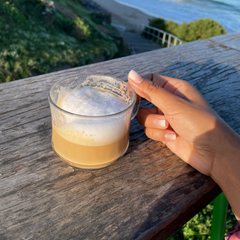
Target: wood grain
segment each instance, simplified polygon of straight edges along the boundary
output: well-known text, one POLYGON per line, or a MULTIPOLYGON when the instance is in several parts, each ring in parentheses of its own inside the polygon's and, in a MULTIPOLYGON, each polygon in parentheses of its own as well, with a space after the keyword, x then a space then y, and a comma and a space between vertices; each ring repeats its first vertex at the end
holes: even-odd
POLYGON ((239 38, 238 34, 234 33, 231 33, 233 34, 229 34, 215 37, 210 38, 209 41, 214 41, 214 42, 222 45, 223 47, 230 48, 237 50, 239 50, 240 52, 240 47, 238 41, 239 43, 239 38))
MULTIPOLYGON (((183 162, 161 143, 147 139, 142 128, 134 119, 131 124, 130 137, 130 146, 124 157, 105 169, 94 171, 85 171, 74 168, 63 163, 53 152, 51 148, 51 123, 50 112, 47 98, 49 89, 53 84, 61 79, 73 77, 82 74, 96 73, 110 75, 127 80, 127 74, 132 68, 142 74, 149 72, 153 72, 184 79, 195 85, 221 117, 236 131, 240 134, 240 83, 240 58, 239 51, 217 43, 218 37, 213 40, 203 40, 119 59, 43 75, 0 85, 0 227, 0 239, 120 239, 166 239, 203 207, 220 193, 219 187, 208 177, 201 174, 183 162)), ((238 38, 240 34, 235 34, 233 39, 238 38)), ((227 35, 219 38, 222 42, 227 35)))

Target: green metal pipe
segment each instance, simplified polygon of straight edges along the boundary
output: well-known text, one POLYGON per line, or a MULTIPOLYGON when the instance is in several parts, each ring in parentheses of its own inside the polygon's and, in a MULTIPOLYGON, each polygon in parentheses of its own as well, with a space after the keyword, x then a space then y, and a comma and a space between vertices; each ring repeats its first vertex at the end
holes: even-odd
POLYGON ((227 210, 228 206, 228 202, 224 194, 222 192, 219 196, 214 199, 214 203, 213 216, 211 231, 211 240, 223 240, 224 238, 225 229, 227 210))

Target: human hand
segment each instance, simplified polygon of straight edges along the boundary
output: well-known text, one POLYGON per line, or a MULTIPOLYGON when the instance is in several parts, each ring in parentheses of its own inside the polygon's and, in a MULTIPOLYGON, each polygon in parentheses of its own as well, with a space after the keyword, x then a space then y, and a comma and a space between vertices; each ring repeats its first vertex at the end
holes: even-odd
POLYGON ((157 108, 140 108, 137 117, 139 123, 145 127, 145 132, 148 137, 152 139, 164 142, 168 148, 186 162, 202 173, 206 175, 212 176, 214 169, 218 170, 218 165, 215 164, 217 158, 219 162, 219 157, 223 155, 227 149, 228 145, 232 142, 236 134, 214 111, 197 90, 190 84, 185 81, 155 74, 148 74, 142 77, 132 70, 128 75, 129 83, 133 88, 137 94, 154 104, 157 108))

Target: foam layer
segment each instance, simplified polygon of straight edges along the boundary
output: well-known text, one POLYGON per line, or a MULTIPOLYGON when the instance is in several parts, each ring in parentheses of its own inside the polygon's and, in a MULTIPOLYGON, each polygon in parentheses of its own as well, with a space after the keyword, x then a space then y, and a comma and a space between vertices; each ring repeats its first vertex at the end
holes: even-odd
MULTIPOLYGON (((132 113, 128 111, 123 114, 102 118, 89 118, 65 114, 65 124, 60 127, 56 127, 56 131, 64 138, 71 142, 82 145, 89 146, 103 146, 117 141, 123 137, 128 131, 131 114, 132 113)), ((117 113, 127 108, 128 104, 123 100, 108 92, 102 92, 95 89, 87 88, 79 90, 75 90, 67 94, 63 94, 58 101, 58 106, 67 111, 86 116, 102 116, 117 113)))
POLYGON ((56 128, 56 130, 62 137, 71 142, 82 145, 87 146, 101 146, 109 144, 117 141, 123 137, 127 132, 129 127, 125 125, 124 121, 119 119, 118 121, 108 122, 110 121, 94 124, 83 124, 75 122, 66 124, 59 128, 56 128))
POLYGON ((122 111, 128 107, 128 103, 114 95, 108 92, 101 91, 91 88, 82 88, 84 89, 74 90, 66 94, 63 94, 60 98, 57 105, 63 109, 72 113, 78 114, 86 116, 103 116, 113 114, 122 111))

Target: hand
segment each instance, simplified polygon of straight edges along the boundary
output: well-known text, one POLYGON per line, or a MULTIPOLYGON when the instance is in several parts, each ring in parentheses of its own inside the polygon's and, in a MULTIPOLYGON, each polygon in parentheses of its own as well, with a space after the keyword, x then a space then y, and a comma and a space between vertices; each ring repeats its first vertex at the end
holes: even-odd
POLYGON ((137 94, 154 104, 157 108, 140 108, 137 118, 140 124, 144 126, 146 135, 150 138, 164 142, 169 148, 173 152, 203 174, 211 176, 221 188, 228 200, 239 223, 240 223, 240 136, 231 129, 214 111, 195 88, 185 81, 155 74, 148 74, 142 77, 132 70, 128 75, 129 83, 137 94))
POLYGON ((164 142, 172 152, 173 152, 186 162, 202 173, 206 175, 212 176, 215 165, 215 161, 226 149, 226 140, 232 141, 232 134, 235 134, 228 125, 219 117, 196 89, 190 84, 185 81, 155 74, 148 74, 142 77, 132 70, 128 75, 129 84, 133 87, 137 94, 154 104, 157 108, 140 108, 137 118, 140 124, 144 126, 146 135, 152 139, 164 142))

